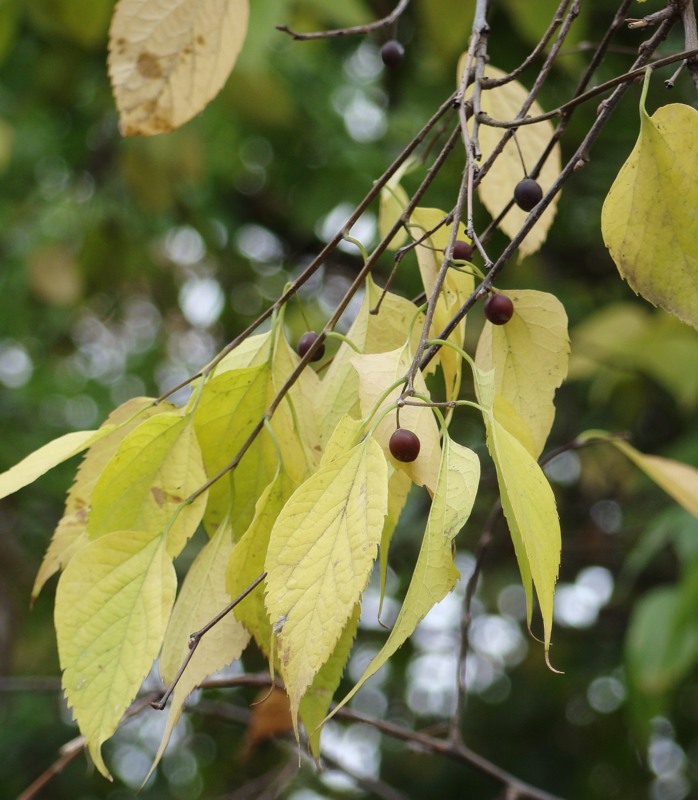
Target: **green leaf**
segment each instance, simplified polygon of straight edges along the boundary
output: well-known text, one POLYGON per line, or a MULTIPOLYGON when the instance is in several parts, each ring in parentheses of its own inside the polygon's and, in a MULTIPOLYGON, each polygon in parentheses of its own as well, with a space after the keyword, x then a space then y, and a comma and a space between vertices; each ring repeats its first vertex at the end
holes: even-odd
POLYGON ((345 705, 356 693, 366 680, 378 671, 409 637, 426 614, 452 590, 459 576, 453 561, 453 540, 470 515, 477 492, 480 476, 480 464, 477 455, 469 449, 455 442, 446 434, 444 438, 438 481, 417 562, 404 602, 388 639, 379 652, 370 662, 356 684, 343 700, 336 707, 335 711, 345 705))
POLYGON ((635 292, 656 306, 660 306, 694 328, 698 328, 698 238, 695 234, 695 221, 698 208, 698 111, 688 105, 672 104, 661 107, 650 118, 644 108, 649 79, 648 71, 640 104, 640 134, 634 149, 613 183, 602 209, 602 231, 604 240, 621 275, 635 292))
POLYGON ((183 505, 186 499, 206 482, 206 477, 192 419, 176 412, 157 415, 143 422, 125 438, 103 471, 93 490, 87 530, 92 539, 117 530, 136 530, 158 534, 168 527, 168 549, 173 556, 179 553, 200 522, 206 502, 206 492, 190 504, 183 505))
POLYGON ((387 465, 382 450, 372 437, 367 437, 361 443, 319 470, 295 491, 282 510, 273 528, 266 559, 267 581, 266 605, 278 642, 278 650, 296 733, 299 702, 323 665, 330 657, 367 583, 375 558, 387 509, 387 465))
POLYGON ((477 348, 476 363, 481 370, 494 370, 495 389, 498 395, 506 399, 517 411, 531 435, 533 442, 532 455, 537 458, 542 451, 553 423, 555 412, 553 401, 555 392, 565 378, 570 347, 567 332, 567 318, 564 308, 557 298, 547 293, 529 290, 502 292, 514 302, 514 314, 506 325, 493 325, 486 321, 477 348))
POLYGON ((74 553, 88 541, 87 522, 93 489, 106 465, 116 452, 124 438, 146 418, 174 409, 168 402, 155 405, 152 398, 141 397, 131 399, 113 411, 105 422, 112 430, 89 447, 77 472, 74 483, 68 493, 63 516, 59 522, 38 572, 32 591, 32 602, 36 599, 47 580, 58 571, 64 568, 74 553))
POLYGON ((75 554, 59 580, 56 597, 55 620, 64 692, 97 767, 108 778, 108 772, 101 756, 101 745, 111 736, 149 671, 160 648, 176 592, 176 575, 162 536, 154 538, 151 533, 121 531, 108 534, 90 543, 75 554))
POLYGON ((68 433, 52 441, 38 449, 14 466, 0 475, 0 499, 9 495, 28 485, 57 465, 78 454, 114 430, 114 426, 106 426, 97 430, 83 431, 68 433))

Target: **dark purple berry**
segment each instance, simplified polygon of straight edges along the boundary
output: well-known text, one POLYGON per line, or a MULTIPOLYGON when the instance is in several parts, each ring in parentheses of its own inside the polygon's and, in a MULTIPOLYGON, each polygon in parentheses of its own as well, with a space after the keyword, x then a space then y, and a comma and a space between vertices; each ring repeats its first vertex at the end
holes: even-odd
POLYGON ((418 457, 420 450, 420 441, 416 434, 409 430, 402 428, 398 428, 392 434, 389 441, 389 449, 391 454, 396 460, 407 463, 412 462, 418 457))
POLYGON ((523 178, 516 186, 514 190, 514 198, 517 205, 523 210, 527 212, 531 211, 538 203, 542 198, 543 194, 541 186, 534 180, 530 178, 523 178))
POLYGON ((396 39, 392 39, 384 43, 381 49, 381 57, 384 64, 390 68, 395 68, 402 62, 404 55, 404 48, 396 39))
MULTIPOLYGON (((297 344, 297 353, 302 359, 318 338, 318 336, 314 331, 308 331, 302 335, 297 344)), ((310 360, 314 362, 320 360, 323 356, 325 352, 325 346, 323 342, 319 347, 310 360)))
POLYGON ((454 245, 453 250, 453 259, 461 261, 471 261, 473 253, 473 248, 472 244, 463 240, 457 240, 454 245))
POLYGON ((512 301, 507 295, 496 293, 489 296, 484 305, 484 312, 487 320, 496 325, 502 325, 508 323, 512 316, 514 311, 514 306, 512 301))

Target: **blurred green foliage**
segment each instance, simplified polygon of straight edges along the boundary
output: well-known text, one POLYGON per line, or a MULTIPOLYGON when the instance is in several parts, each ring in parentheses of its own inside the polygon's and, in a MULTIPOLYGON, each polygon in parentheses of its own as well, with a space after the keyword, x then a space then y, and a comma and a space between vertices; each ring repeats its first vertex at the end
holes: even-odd
MULTIPOLYGON (((466 46, 474 2, 417 0, 398 26, 407 57, 399 70, 385 74, 378 58, 381 36, 298 43, 273 29, 279 23, 306 30, 358 23, 390 10, 390 2, 253 1, 249 40, 226 88, 203 114, 178 132, 152 139, 122 140, 104 66, 110 0, 3 0, 0 4, 0 415, 3 433, 0 470, 63 431, 97 425, 114 405, 135 394, 158 395, 194 371, 254 318, 321 247, 395 155, 453 88, 456 59, 466 46)), ((607 447, 565 456, 551 468, 563 524, 562 602, 551 658, 564 676, 550 674, 522 626, 514 554, 502 527, 488 556, 477 601, 481 638, 474 641, 465 741, 498 764, 540 787, 574 798, 683 798, 698 792, 698 654, 696 524, 607 447)), ((628 431, 639 448, 698 464, 697 335, 637 301, 619 278, 601 242, 600 204, 637 134, 637 91, 630 92, 594 149, 591 162, 567 183, 550 239, 540 254, 505 270, 502 285, 555 292, 566 305, 575 341, 573 379, 560 390, 551 447, 566 443, 585 427, 628 431)), ((7 676, 58 675, 51 616, 53 581, 30 614, 27 607, 33 578, 61 508, 74 464, 59 469, 0 505, 0 669, 7 676)), ((243 797, 234 791, 252 781, 280 782, 279 797, 375 796, 367 788, 349 795, 307 767, 287 780, 294 752, 266 743, 246 762, 237 758, 245 728, 218 718, 223 699, 246 713, 250 692, 207 693, 143 797, 152 798, 243 797)), ((0 787, 13 798, 56 760, 59 747, 77 733, 56 692, 10 691, 0 677, 0 787)), ((417 727, 440 726, 448 716, 448 679, 432 697, 418 677, 451 662, 459 600, 449 618, 403 649, 356 705, 417 727)), ((498 786, 473 771, 377 737, 359 726, 335 727, 328 735, 339 750, 371 754, 382 778, 412 797, 495 797, 498 786)), ((517 66, 538 38, 557 3, 506 1, 491 9, 491 61, 504 70, 517 66)), ((360 265, 352 248, 336 253, 286 314, 292 340, 323 321, 360 265)), ((566 100, 615 10, 600 0, 587 3, 572 42, 540 95, 548 109, 566 100)), ((161 725, 154 711, 140 726, 130 722, 115 738, 110 752, 118 778, 145 774, 161 725)), ((133 791, 95 776, 79 757, 40 796, 80 800, 132 798, 133 791)), ((411 522, 425 514, 424 498, 411 501, 391 552, 390 599, 401 598, 418 549, 411 522)), ((644 33, 624 30, 593 79, 598 83, 626 70, 644 33)), ((458 154, 429 191, 425 205, 452 208, 463 160, 458 154)), ((459 540, 466 570, 496 489, 492 469, 483 477, 492 490, 459 540)), ((595 102, 578 110, 561 146, 568 156, 595 118, 595 102)), ((410 297, 420 292, 416 262, 403 261, 396 287, 410 297)), ((483 452, 483 432, 465 417, 456 421, 455 434, 483 452)), ((362 631, 356 663, 376 649, 384 633, 369 626, 362 631)), ((696 104, 685 75, 670 98, 696 104)), ((683 48, 677 32, 662 48, 662 55, 683 48)), ((648 105, 668 102, 657 80, 648 105)), ((392 268, 387 256, 378 273, 384 278, 392 268)), ((535 65, 521 77, 529 85, 536 75, 535 65)), ((246 669, 265 668, 248 654, 246 669)))

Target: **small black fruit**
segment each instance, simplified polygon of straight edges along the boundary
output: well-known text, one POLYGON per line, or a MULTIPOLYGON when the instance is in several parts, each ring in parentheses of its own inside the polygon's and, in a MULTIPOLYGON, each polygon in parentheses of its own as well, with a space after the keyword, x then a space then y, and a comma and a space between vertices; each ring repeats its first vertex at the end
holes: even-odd
MULTIPOLYGON (((318 338, 317 334, 311 330, 302 335, 297 344, 297 353, 302 359, 318 338)), ((320 360, 323 356, 325 352, 325 346, 323 342, 319 347, 310 360, 314 362, 320 360)))
POLYGON ((409 430, 402 428, 398 428, 392 434, 389 441, 389 446, 390 452, 396 460, 407 463, 412 462, 418 457, 420 450, 420 441, 416 434, 409 430))
POLYGON ((456 260, 469 261, 472 259, 473 251, 473 245, 463 240, 458 240, 454 243, 453 252, 453 258, 456 260))
POLYGON ((538 203, 541 199, 543 195, 541 186, 534 180, 530 178, 523 178, 516 186, 514 190, 514 198, 517 205, 523 210, 527 212, 531 211, 538 203))
POLYGON ((384 43, 381 49, 381 58, 384 64, 390 68, 395 68, 402 62, 404 55, 404 48, 396 39, 392 39, 384 43))
POLYGON ((485 302, 484 309, 485 316, 492 324, 499 325, 506 324, 512 317, 514 310, 514 306, 512 301, 508 296, 498 293, 490 295, 485 302))

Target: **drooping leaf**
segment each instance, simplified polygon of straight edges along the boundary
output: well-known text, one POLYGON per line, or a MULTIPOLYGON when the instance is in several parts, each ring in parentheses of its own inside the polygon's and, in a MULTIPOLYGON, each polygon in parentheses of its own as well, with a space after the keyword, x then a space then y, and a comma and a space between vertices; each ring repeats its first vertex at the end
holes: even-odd
POLYGON ((477 347, 476 364, 484 371, 493 370, 497 395, 507 399, 516 410, 530 432, 533 442, 532 454, 536 459, 542 451, 551 428, 555 413, 553 401, 555 391, 566 377, 569 352, 569 341, 567 333, 567 316, 561 303, 552 294, 528 290, 501 292, 514 302, 514 316, 504 325, 494 325, 486 321, 477 347))
POLYGON ((206 479, 200 450, 191 417, 177 412, 157 415, 143 422, 125 438, 101 474, 93 490, 87 529, 91 540, 117 530, 137 530, 157 535, 167 528, 167 550, 174 556, 179 553, 200 522, 206 502, 206 493, 199 496, 193 503, 183 506, 184 501, 205 483, 206 479))
POLYGON ((658 456, 646 454, 639 451, 627 442, 611 435, 604 431, 590 430, 583 433, 577 437, 579 441, 583 441, 597 438, 604 439, 611 443, 678 503, 693 515, 698 517, 698 469, 678 461, 658 456))
POLYGON ((616 178, 604 203, 601 222, 604 241, 621 275, 635 292, 656 306, 660 306, 694 328, 698 328, 698 239, 695 235, 695 220, 698 209, 698 111, 687 104, 671 104, 661 107, 650 118, 645 109, 645 101, 648 85, 647 77, 640 104, 640 135, 632 152, 616 178))
POLYGON ((169 403, 154 404, 152 398, 139 397, 128 400, 109 415, 105 425, 117 427, 103 438, 97 440, 88 450, 77 472, 74 483, 68 493, 63 516, 57 526, 36 577, 32 592, 32 603, 36 598, 47 580, 58 571, 64 568, 74 553, 87 542, 87 521, 93 488, 106 465, 113 456, 124 438, 138 425, 148 417, 174 409, 169 403))
POLYGON ((296 730, 300 700, 334 650, 368 580, 376 555, 387 507, 387 463, 380 447, 370 435, 345 454, 320 469, 295 491, 280 513, 272 531, 266 560, 267 580, 266 607, 278 640, 278 652, 296 730))
MULTIPOLYGON (((474 274, 450 268, 446 276, 441 294, 437 303, 432 328, 428 334, 433 337, 438 336, 474 289, 474 274)), ((435 231, 421 244, 416 249, 420 272, 427 297, 433 293, 436 280, 444 258, 444 251, 451 235, 452 225, 443 225, 435 231)), ((439 352, 437 358, 443 370, 446 388, 446 400, 457 399, 460 387, 462 367, 462 357, 449 347, 443 347, 439 352)), ((415 240, 422 238, 426 233, 433 230, 447 215, 438 209, 426 208, 416 208, 410 220, 410 230, 415 240)), ((464 318, 447 339, 460 347, 463 347, 466 321, 464 318)), ((458 240, 470 241, 461 222, 458 229, 458 240)))
MULTIPOLYGON (((403 213, 409 201, 407 194, 400 182, 407 169, 412 165, 409 158, 401 166, 391 177, 381 190, 379 198, 378 227, 379 237, 383 239, 403 213)), ((394 235, 388 247, 389 250, 396 250, 404 244, 407 238, 407 232, 402 228, 394 235)))
POLYGON ((406 504, 409 492, 412 486, 412 482, 409 476, 402 470, 393 468, 391 464, 389 471, 388 494, 388 510, 381 537, 379 553, 380 559, 380 599, 378 613, 379 619, 382 610, 386 587, 389 564, 388 560, 390 545, 400 517, 406 504))
MULTIPOLYGON (((189 652, 189 637, 209 622, 230 603, 225 586, 227 563, 233 547, 232 529, 227 519, 199 553, 188 572, 178 596, 166 631, 159 663, 161 676, 167 685, 171 683, 189 652)), ((172 694, 167 722, 161 743, 150 771, 154 770, 162 756, 175 726, 181 715, 187 696, 207 677, 240 657, 249 640, 249 632, 229 613, 204 635, 172 694)))
MULTIPOLYGON (((396 427, 396 413, 387 413, 374 432, 376 439, 393 465, 405 471, 415 484, 427 486, 431 491, 435 491, 441 455, 439 429, 432 411, 427 407, 404 406, 399 413, 400 427, 408 429, 417 435, 420 441, 420 451, 416 460, 408 463, 402 463, 393 459, 389 451, 389 440, 396 427)), ((409 348, 403 347, 386 353, 354 356, 351 361, 358 374, 360 386, 361 413, 364 418, 368 415, 386 390, 398 379, 405 375, 412 360, 409 348)), ((395 401, 401 393, 403 387, 397 386, 380 405, 381 410, 395 401)), ((423 377, 418 373, 415 380, 415 388, 419 393, 429 396, 423 377)))
MULTIPOLYGON (((264 571, 266 556, 272 529, 281 510, 295 487, 285 472, 281 470, 272 483, 266 488, 257 502, 255 515, 249 527, 238 541, 228 561, 226 572, 226 589, 229 600, 236 598, 264 571)), ((270 654, 271 626, 265 607, 263 591, 252 591, 234 610, 235 616, 254 637, 257 644, 266 655, 270 654)))
MULTIPOLYGON (((378 314, 374 315, 370 313, 376 306, 383 292, 369 276, 361 309, 346 335, 359 351, 366 354, 385 352, 404 345, 411 324, 414 323, 411 341, 416 343, 420 333, 421 319, 414 304, 398 295, 388 292, 383 299, 378 314)), ((348 344, 342 343, 321 382, 315 401, 315 408, 318 419, 318 431, 321 442, 325 443, 341 418, 347 413, 360 417, 358 376, 350 361, 357 353, 348 344)))
POLYGON ((115 9, 109 36, 109 73, 124 135, 151 135, 175 129, 202 111, 208 103, 222 88, 232 69, 243 44, 247 30, 249 7, 248 0, 162 0, 154 4, 145 0, 119 0, 115 9))
POLYGON ((350 700, 369 677, 376 673, 409 637, 426 614, 452 590, 460 574, 454 565, 452 546, 455 536, 469 518, 477 492, 480 476, 480 464, 477 455, 469 449, 455 442, 446 434, 444 438, 442 456, 437 484, 419 555, 409 587, 397 619, 385 644, 367 666, 354 687, 336 707, 340 708, 350 700))
POLYGON ((114 430, 114 426, 106 426, 96 430, 72 432, 64 435, 52 441, 35 451, 11 468, 0 475, 0 499, 9 495, 28 485, 59 464, 78 454, 114 430))
POLYGON ((118 531, 101 537, 78 550, 59 579, 56 597, 55 620, 64 692, 97 767, 108 778, 108 772, 101 755, 101 745, 111 736, 149 671, 160 648, 176 592, 176 575, 165 545, 164 537, 154 537, 150 532, 118 531))
MULTIPOLYGON (((553 126, 549 119, 535 124, 518 127, 515 140, 509 139, 502 152, 497 158, 478 188, 478 195, 492 217, 496 219, 512 199, 516 184, 525 177, 522 157, 527 171, 532 170, 546 149, 553 135, 553 126)), ((528 90, 518 81, 511 81, 503 85, 483 91, 481 97, 482 112, 497 120, 512 120, 517 116, 529 94, 528 90)), ((519 253, 522 258, 537 251, 545 240, 556 213, 558 194, 550 204, 519 247, 519 253)), ((559 144, 555 145, 536 179, 545 194, 561 173, 561 152, 559 144)), ((479 139, 483 163, 498 146, 507 129, 483 125, 479 126, 479 139)), ((514 205, 498 226, 511 239, 517 234, 529 214, 514 205)), ((505 72, 489 64, 485 69, 485 77, 498 78, 504 76, 505 72)), ((538 102, 534 101, 527 113, 530 117, 542 114, 543 110, 538 102)), ((463 57, 459 63, 458 81, 465 63, 463 57)), ((472 133, 472 120, 468 128, 472 133)), ((472 94, 472 87, 466 95, 472 94)))
POLYGON ((526 599, 529 627, 532 617, 533 588, 537 596, 543 622, 546 655, 550 645, 552 627, 554 591, 559 569, 561 548, 561 534, 555 499, 549 483, 540 466, 527 448, 497 418, 497 408, 493 373, 474 369, 478 399, 483 407, 487 436, 487 446, 495 465, 503 510, 513 542, 526 599))

